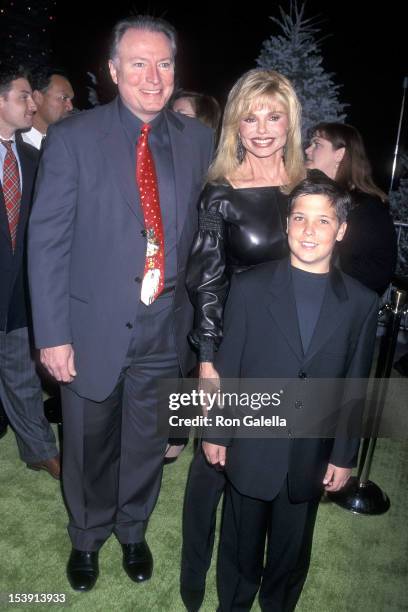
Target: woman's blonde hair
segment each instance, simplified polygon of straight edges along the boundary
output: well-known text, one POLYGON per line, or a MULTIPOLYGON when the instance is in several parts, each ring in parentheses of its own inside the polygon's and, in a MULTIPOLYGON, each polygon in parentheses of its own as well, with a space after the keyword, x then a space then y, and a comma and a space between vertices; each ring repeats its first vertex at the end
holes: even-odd
POLYGON ((227 177, 233 177, 242 162, 237 154, 240 140, 239 135, 239 122, 253 110, 265 106, 273 106, 275 100, 283 105, 288 115, 288 131, 284 157, 285 169, 290 183, 281 188, 283 192, 288 192, 301 180, 306 176, 303 153, 301 143, 301 106, 293 87, 288 79, 276 71, 259 69, 252 69, 244 74, 234 85, 229 94, 224 113, 220 139, 215 158, 209 169, 208 178, 209 182, 221 182, 227 177))

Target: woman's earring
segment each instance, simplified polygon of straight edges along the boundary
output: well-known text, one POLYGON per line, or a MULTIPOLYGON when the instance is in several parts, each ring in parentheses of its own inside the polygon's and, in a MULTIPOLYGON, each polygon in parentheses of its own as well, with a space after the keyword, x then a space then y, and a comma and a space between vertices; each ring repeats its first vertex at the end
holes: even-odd
POLYGON ((236 151, 237 159, 240 165, 243 161, 245 156, 246 151, 242 143, 242 141, 240 136, 238 133, 237 138, 237 149, 236 151))

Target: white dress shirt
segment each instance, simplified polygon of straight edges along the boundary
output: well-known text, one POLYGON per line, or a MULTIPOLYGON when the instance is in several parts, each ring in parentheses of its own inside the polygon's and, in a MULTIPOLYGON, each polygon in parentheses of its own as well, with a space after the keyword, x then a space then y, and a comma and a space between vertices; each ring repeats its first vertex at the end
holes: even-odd
POLYGON ((33 126, 30 130, 21 134, 24 141, 39 150, 40 150, 43 138, 46 136, 42 133, 34 127, 33 126))

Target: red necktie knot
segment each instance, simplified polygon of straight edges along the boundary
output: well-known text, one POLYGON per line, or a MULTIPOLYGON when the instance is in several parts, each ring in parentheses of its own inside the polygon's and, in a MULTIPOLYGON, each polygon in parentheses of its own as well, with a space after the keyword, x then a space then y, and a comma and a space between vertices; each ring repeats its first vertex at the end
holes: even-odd
POLYGON ((142 136, 143 136, 147 138, 149 133, 151 129, 151 125, 149 124, 143 124, 142 129, 141 127, 141 132, 142 136))
POLYGON ((7 140, 0 140, 1 144, 6 148, 8 152, 12 152, 12 145, 13 141, 7 140))

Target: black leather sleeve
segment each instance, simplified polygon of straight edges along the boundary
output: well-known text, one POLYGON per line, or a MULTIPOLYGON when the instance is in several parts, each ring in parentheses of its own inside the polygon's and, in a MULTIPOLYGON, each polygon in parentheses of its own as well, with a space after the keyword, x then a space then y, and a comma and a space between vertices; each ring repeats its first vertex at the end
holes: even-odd
POLYGON ((207 185, 202 194, 199 207, 199 228, 194 240, 187 268, 186 283, 190 298, 195 308, 195 325, 189 336, 190 342, 198 352, 200 362, 213 361, 215 352, 222 338, 222 324, 224 304, 229 290, 229 280, 226 270, 225 227, 225 190, 221 186, 207 185))

